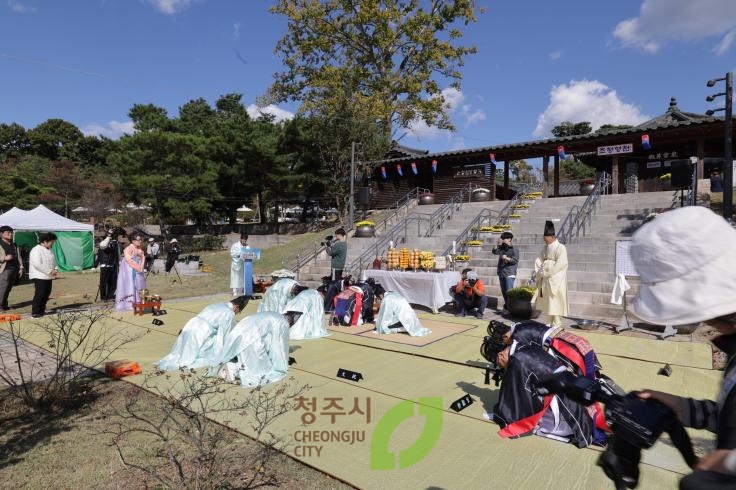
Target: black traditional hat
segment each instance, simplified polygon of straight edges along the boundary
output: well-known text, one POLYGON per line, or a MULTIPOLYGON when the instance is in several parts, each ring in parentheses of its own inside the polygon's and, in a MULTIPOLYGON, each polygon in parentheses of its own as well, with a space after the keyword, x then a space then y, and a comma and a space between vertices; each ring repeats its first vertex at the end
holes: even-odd
POLYGON ((553 237, 556 235, 554 225, 552 221, 547 220, 545 223, 544 232, 543 236, 549 236, 553 237))
POLYGON ((238 306, 241 311, 244 310, 250 299, 250 296, 241 295, 231 300, 230 302, 235 305, 238 306))

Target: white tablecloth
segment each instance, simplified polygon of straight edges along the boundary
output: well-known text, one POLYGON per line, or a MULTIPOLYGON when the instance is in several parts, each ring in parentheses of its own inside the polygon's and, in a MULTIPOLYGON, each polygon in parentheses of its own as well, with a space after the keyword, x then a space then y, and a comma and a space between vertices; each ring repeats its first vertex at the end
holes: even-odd
POLYGON ((436 313, 440 307, 453 300, 448 288, 456 285, 460 279, 460 273, 456 271, 436 272, 408 272, 368 269, 363 272, 363 280, 373 278, 388 291, 395 291, 399 293, 410 303, 426 306, 436 313))

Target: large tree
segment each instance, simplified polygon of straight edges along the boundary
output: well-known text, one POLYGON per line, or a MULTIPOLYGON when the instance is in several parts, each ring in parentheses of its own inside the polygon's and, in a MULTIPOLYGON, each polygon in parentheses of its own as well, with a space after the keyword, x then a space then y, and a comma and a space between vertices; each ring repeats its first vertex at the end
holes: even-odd
POLYGON ((168 223, 184 223, 188 218, 200 222, 208 222, 212 209, 212 201, 220 197, 216 184, 217 176, 217 165, 209 159, 207 140, 201 137, 170 133, 154 130, 122 137, 117 151, 110 154, 110 163, 120 171, 120 179, 118 187, 127 198, 139 203, 151 206, 158 215, 162 226, 168 223))
POLYGON ((461 27, 476 20, 475 2, 471 0, 278 0, 271 11, 287 18, 287 34, 276 44, 276 52, 284 62, 285 70, 274 75, 275 80, 268 93, 267 101, 301 101, 300 111, 324 124, 319 145, 324 167, 331 180, 330 189, 336 197, 345 196, 349 182, 349 159, 351 143, 358 142, 366 161, 381 158, 388 149, 394 131, 408 126, 417 120, 439 128, 453 129, 441 91, 445 83, 460 89, 461 71, 465 57, 475 52, 475 47, 460 45, 461 27))
MULTIPOLYGON (((560 169, 563 176, 570 180, 574 180, 585 179, 594 177, 595 173, 594 169, 572 155, 568 155, 567 158, 560 162, 560 169)), ((562 137, 589 134, 592 130, 590 122, 586 121, 575 123, 569 121, 565 121, 551 129, 551 133, 556 137, 562 137)))
POLYGON ((34 154, 51 160, 66 159, 76 160, 78 156, 78 143, 84 137, 81 131, 73 124, 58 118, 52 118, 40 124, 28 132, 28 137, 34 154))

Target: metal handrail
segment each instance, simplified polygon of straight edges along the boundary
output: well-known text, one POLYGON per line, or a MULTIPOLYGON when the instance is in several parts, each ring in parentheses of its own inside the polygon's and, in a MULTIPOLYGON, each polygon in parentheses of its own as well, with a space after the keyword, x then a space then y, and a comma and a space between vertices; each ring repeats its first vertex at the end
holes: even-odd
MULTIPOLYGON (((428 189, 416 187, 407 193, 386 209, 375 223, 376 230, 382 229, 386 229, 389 221, 403 212, 407 211, 412 204, 417 202, 419 195, 430 191, 428 189)), ((319 254, 327 248, 321 244, 321 241, 315 241, 314 243, 297 251, 296 253, 282 260, 282 265, 286 268, 295 272, 298 274, 301 268, 312 262, 316 264, 319 254)))
POLYGON ((452 196, 441 206, 431 214, 425 213, 416 213, 405 217, 391 228, 378 237, 372 246, 365 249, 362 254, 355 259, 346 267, 345 272, 357 278, 373 262, 374 258, 389 246, 392 241, 394 245, 406 243, 409 235, 409 229, 415 223, 417 227, 417 236, 429 237, 442 227, 444 223, 452 217, 454 213, 460 210, 467 194, 469 199, 474 189, 481 186, 469 183, 452 196), (426 230, 422 234, 422 224, 427 224, 426 230))
POLYGON ((586 234, 587 230, 592 224, 592 217, 601 204, 601 199, 602 191, 607 184, 607 182, 605 174, 601 174, 596 182, 594 188, 581 206, 573 205, 558 230, 556 234, 559 241, 564 244, 571 243, 573 239, 586 234))
MULTIPOLYGON (((514 205, 518 204, 522 196, 540 187, 535 184, 523 184, 518 190, 512 199, 510 199, 500 211, 495 211, 487 209, 482 210, 459 235, 455 239, 456 248, 455 252, 457 253, 457 244, 460 244, 460 251, 464 255, 467 251, 466 241, 477 239, 480 226, 492 223, 491 217, 496 219, 495 225, 507 224, 508 220, 514 205)), ((451 255, 452 249, 450 245, 441 255, 451 255)))

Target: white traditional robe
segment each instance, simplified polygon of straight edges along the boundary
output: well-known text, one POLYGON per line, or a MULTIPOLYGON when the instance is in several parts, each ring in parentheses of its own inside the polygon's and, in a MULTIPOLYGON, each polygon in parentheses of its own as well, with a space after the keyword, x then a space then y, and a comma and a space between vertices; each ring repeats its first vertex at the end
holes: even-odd
POLYGON ((298 319, 291 327, 289 337, 294 340, 314 339, 328 336, 324 311, 324 299, 320 293, 313 289, 308 289, 303 291, 289 301, 282 310, 282 314, 291 311, 302 313, 298 319))
POLYGON ((289 324, 282 314, 271 312, 264 312, 255 314, 245 318, 234 326, 225 340, 224 349, 220 352, 216 370, 211 370, 210 374, 219 374, 230 381, 239 379, 242 386, 252 387, 278 381, 285 377, 288 371, 289 349, 289 324), (233 358, 237 358, 237 362, 230 362, 233 358))
POLYGON ((221 347, 219 337, 226 335, 235 324, 235 315, 230 302, 209 305, 193 318, 188 321, 178 336, 170 353, 155 363, 160 369, 167 371, 176 370, 182 367, 195 368, 212 365, 221 347))
POLYGON ((385 293, 377 316, 375 333, 386 334, 405 331, 412 336, 427 336, 432 331, 422 326, 414 311, 406 299, 396 292, 391 291, 385 293), (404 330, 396 330, 388 328, 399 321, 404 330))
POLYGON ((292 293, 291 293, 293 286, 299 284, 294 279, 286 278, 281 278, 268 288, 261 302, 258 307, 258 313, 265 312, 274 312, 281 313, 286 305, 292 298, 292 293))
POLYGON ((239 239, 230 247, 231 265, 231 269, 230 288, 237 290, 244 290, 244 282, 243 271, 244 263, 242 257, 242 249, 244 248, 241 244, 239 239))
POLYGON ((544 270, 543 276, 537 275, 536 308, 540 310, 549 316, 568 316, 567 275, 568 263, 566 247, 556 240, 549 245, 545 245, 535 261, 535 271, 544 270))

